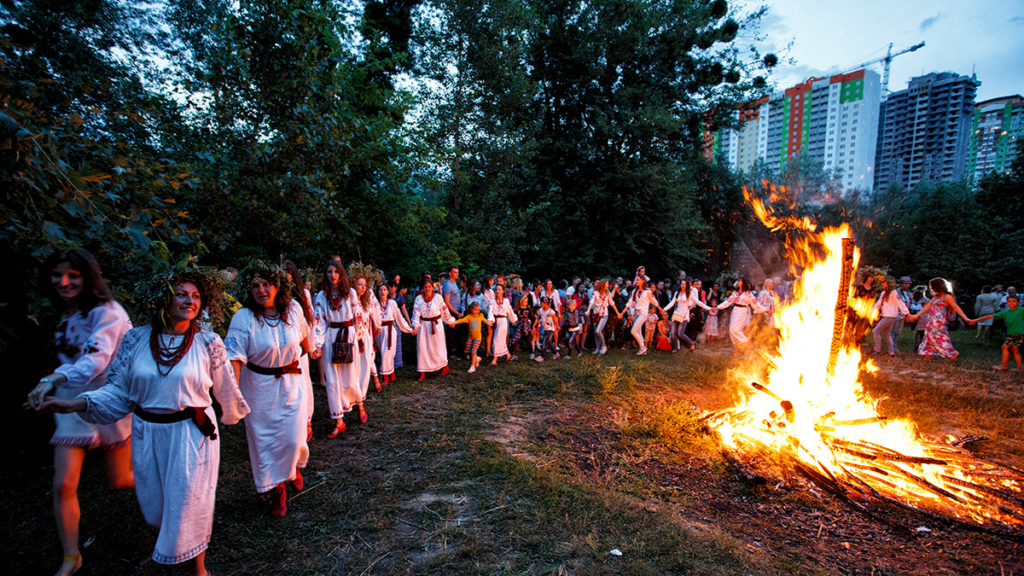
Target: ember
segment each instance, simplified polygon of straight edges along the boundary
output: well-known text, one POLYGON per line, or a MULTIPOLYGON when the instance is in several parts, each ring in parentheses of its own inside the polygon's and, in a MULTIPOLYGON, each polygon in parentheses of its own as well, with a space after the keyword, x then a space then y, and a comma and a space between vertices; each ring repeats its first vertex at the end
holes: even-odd
MULTIPOLYGON (((857 343, 843 337, 848 314, 869 319, 871 304, 852 295, 850 281, 859 257, 846 225, 821 231, 807 219, 784 219, 771 214, 761 201, 747 196, 758 216, 770 228, 800 231, 787 247, 802 275, 794 286, 793 298, 776 311, 776 324, 781 331, 778 353, 767 356, 767 384, 752 382, 734 407, 704 414, 702 420, 721 437, 727 457, 746 477, 760 477, 738 462, 778 468, 787 480, 794 471, 860 507, 857 501, 883 502, 937 516, 977 529, 1017 537, 1024 536, 1024 473, 978 458, 961 447, 980 437, 940 440, 921 436, 913 422, 879 415, 878 403, 861 388, 861 355, 857 343)), ((878 368, 869 359, 862 368, 873 372, 878 368)))

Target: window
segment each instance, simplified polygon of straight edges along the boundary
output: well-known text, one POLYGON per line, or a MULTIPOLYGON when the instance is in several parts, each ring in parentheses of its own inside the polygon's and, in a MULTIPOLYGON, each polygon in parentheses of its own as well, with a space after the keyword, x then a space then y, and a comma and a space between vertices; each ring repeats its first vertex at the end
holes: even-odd
POLYGON ((855 135, 852 135, 850 138, 851 141, 855 140, 855 135))
POLYGON ((829 150, 833 150, 834 147, 832 146, 828 146, 827 149, 829 150))
POLYGON ((828 141, 830 143, 832 143, 834 140, 834 138, 829 138, 828 141))
POLYGON ((848 114, 843 114, 842 117, 844 119, 848 117, 848 114))

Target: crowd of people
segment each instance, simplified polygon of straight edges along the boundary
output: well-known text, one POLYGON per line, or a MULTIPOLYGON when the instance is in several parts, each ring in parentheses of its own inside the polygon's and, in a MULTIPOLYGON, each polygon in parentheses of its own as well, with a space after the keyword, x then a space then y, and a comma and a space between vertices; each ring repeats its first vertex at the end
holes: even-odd
MULTIPOLYGON (((153 280, 150 324, 134 328, 104 280, 95 257, 82 249, 58 251, 44 263, 42 283, 63 318, 55 333, 60 365, 30 392, 25 407, 55 416, 56 430, 51 442, 55 450, 54 508, 64 556, 58 576, 68 576, 80 568, 77 485, 86 449, 104 447, 113 486, 135 487, 145 521, 160 528, 152 559, 161 564, 193 563, 196 575, 205 575, 205 552, 211 535, 219 462, 218 425, 244 422, 254 486, 258 493, 269 493, 271 516, 287 515, 288 489, 302 490, 312 434, 315 381, 325 386, 332 439, 346 432, 346 416, 355 413, 363 424, 370 418, 364 405, 371 382, 377 392, 394 378, 404 359, 401 332, 413 336, 418 380, 432 373, 447 374, 451 359, 466 357, 472 374, 490 357, 492 365, 528 358, 537 362, 606 353, 611 345, 647 354, 653 349, 673 353, 711 341, 726 330, 737 353, 748 351, 752 337, 775 337, 774 311, 790 297, 791 283, 769 278, 757 287, 740 277, 724 290, 718 282, 705 283, 680 271, 676 278, 652 281, 641 266, 632 277, 531 281, 499 274, 468 281, 454 265, 436 279, 425 271, 413 289, 402 288, 401 278, 348 272, 339 258, 332 258, 314 280, 303 277, 295 263, 253 262, 239 272, 186 267, 153 280), (225 283, 235 282, 237 301, 225 295, 225 283), (212 328, 222 325, 233 311, 223 339, 212 328)), ((930 300, 909 291, 909 277, 894 290, 883 277, 884 289, 877 293, 874 352, 886 338, 892 355, 902 326, 916 322, 922 334, 918 352, 955 358, 946 330, 949 310, 971 323, 1001 319, 1009 331, 1003 369, 1011 349, 1020 367, 1019 346, 1024 323, 1015 293, 1007 293, 1005 311, 981 309, 982 317, 969 321, 951 296, 944 280, 932 280, 930 300)), ((873 294, 874 275, 857 285, 858 293, 873 294)))
MULTIPOLYGON (((865 274, 855 288, 855 296, 874 299, 873 310, 878 317, 870 331, 873 335, 873 346, 867 353, 876 355, 881 354, 884 342, 891 357, 899 354, 897 343, 900 335, 907 326, 912 326, 916 333, 914 349, 918 355, 928 358, 935 356, 954 361, 960 356, 953 346, 949 333, 950 327, 956 323, 979 326, 975 338, 990 337, 997 331, 1003 336, 1001 363, 991 368, 998 371, 1009 370, 1022 371, 1020 347, 1024 342, 1024 310, 1019 307, 1020 300, 1015 287, 1011 286, 1003 293, 1001 285, 983 287, 982 292, 974 301, 974 319, 968 318, 964 310, 971 298, 963 292, 956 298, 949 280, 934 277, 927 285, 911 288, 913 281, 910 276, 902 276, 897 282, 883 275, 865 274), (1017 367, 1011 369, 1009 363, 1012 355, 1017 367)), ((868 329, 855 329, 854 337, 862 344, 868 329)))

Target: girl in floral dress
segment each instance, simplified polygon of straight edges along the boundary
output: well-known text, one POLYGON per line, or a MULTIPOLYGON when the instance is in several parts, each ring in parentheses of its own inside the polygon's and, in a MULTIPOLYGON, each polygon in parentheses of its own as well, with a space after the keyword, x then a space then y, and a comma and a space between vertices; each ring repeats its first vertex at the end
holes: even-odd
POLYGON ((951 363, 960 355, 953 347, 948 332, 948 312, 953 310, 967 322, 969 321, 950 293, 949 283, 944 278, 934 278, 929 285, 935 296, 923 308, 919 313, 906 317, 910 321, 914 321, 924 314, 930 313, 925 330, 924 339, 918 349, 918 354, 929 358, 933 355, 948 358, 951 363))

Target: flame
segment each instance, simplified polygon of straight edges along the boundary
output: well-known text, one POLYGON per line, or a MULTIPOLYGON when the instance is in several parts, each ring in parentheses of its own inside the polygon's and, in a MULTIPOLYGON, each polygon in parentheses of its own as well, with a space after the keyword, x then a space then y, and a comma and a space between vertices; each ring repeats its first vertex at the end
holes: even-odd
MULTIPOLYGON (((885 417, 878 411, 878 401, 865 391, 860 380, 861 373, 879 370, 872 361, 863 362, 858 343, 849 341, 836 350, 832 343, 839 291, 843 288, 843 239, 851 237, 848 225, 821 230, 809 219, 776 216, 764 203, 744 192, 759 220, 774 230, 793 230, 786 251, 800 275, 793 288, 793 298, 776 309, 776 323, 781 335, 777 353, 764 354, 768 367, 764 384, 754 384, 742 393, 734 407, 704 415, 704 421, 716 432, 730 452, 745 458, 779 466, 785 476, 794 470, 836 492, 863 500, 879 500, 935 514, 975 527, 998 525, 997 530, 1016 533, 1024 524, 1024 474, 977 458, 950 441, 931 440, 922 436, 912 421, 885 417), (829 369, 830 355, 837 351, 833 371, 829 369)), ((855 298, 853 286, 848 286, 848 306, 855 318, 874 319, 871 298, 855 298)), ((859 259, 859 251, 853 250, 853 270, 859 259)), ((755 374, 747 374, 747 382, 757 379, 755 374)), ((770 197, 779 197, 774 189, 770 197)))

